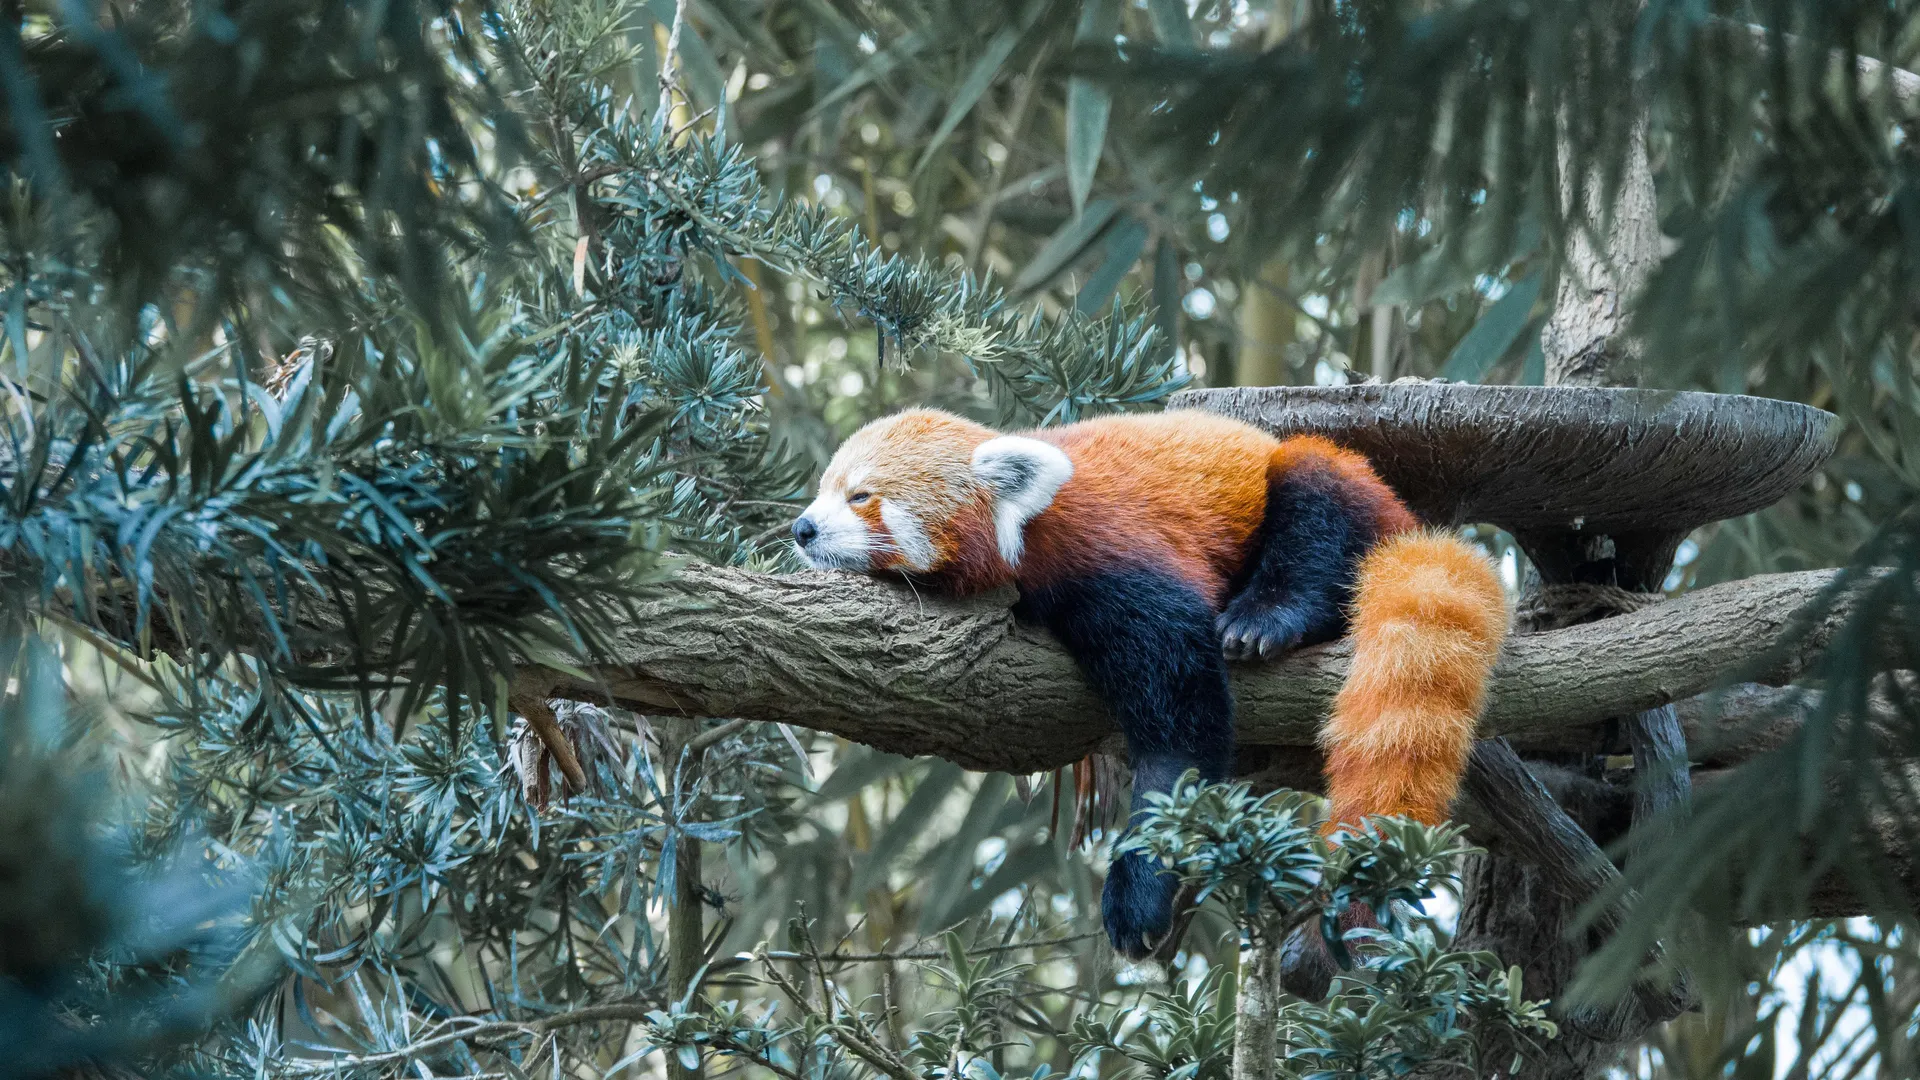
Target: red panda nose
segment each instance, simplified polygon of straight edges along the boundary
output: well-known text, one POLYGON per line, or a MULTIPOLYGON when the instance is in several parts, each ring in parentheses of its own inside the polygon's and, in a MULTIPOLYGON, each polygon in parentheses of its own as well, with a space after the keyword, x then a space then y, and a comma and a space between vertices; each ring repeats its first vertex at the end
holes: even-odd
POLYGON ((818 534, 818 529, 809 517, 803 515, 793 523, 791 530, 794 541, 804 549, 818 534))

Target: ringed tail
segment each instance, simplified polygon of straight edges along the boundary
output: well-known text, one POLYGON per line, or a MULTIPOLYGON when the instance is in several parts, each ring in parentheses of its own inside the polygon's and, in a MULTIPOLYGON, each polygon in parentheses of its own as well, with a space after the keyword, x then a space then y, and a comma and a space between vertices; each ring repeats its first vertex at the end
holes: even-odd
POLYGON ((1349 620, 1354 653, 1351 669, 1321 736, 1331 808, 1326 830, 1358 825, 1365 817, 1400 815, 1433 825, 1446 821, 1471 748, 1489 677, 1507 633, 1510 615, 1505 594, 1493 565, 1479 549, 1462 539, 1435 531, 1408 531, 1381 542, 1361 561, 1349 620))

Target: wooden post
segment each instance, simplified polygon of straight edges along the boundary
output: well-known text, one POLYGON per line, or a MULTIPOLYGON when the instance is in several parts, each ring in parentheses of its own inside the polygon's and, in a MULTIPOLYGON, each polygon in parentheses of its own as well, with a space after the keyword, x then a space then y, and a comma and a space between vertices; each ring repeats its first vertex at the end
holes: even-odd
MULTIPOLYGON (((685 835, 674 837, 674 883, 668 902, 667 932, 668 936, 668 997, 675 1006, 684 1001, 689 1009, 700 1005, 699 982, 705 962, 703 903, 701 892, 701 848, 698 841, 685 835)), ((699 731, 699 720, 684 718, 658 718, 650 721, 661 734, 661 786, 674 813, 694 788, 699 752, 688 752, 699 731)), ((668 1055, 669 1080, 701 1080, 703 1068, 684 1068, 676 1055, 668 1055)))
MULTIPOLYGON (((1521 784, 1526 769, 1502 739, 1477 746, 1469 779, 1483 810, 1510 814, 1513 833, 1562 841, 1533 846, 1521 860, 1501 853, 1476 856, 1463 875, 1460 947, 1492 950, 1521 963, 1527 995, 1561 1000, 1590 944, 1570 935, 1573 913, 1616 872, 1594 843, 1538 786, 1521 784)), ((1658 217, 1642 119, 1633 130, 1619 187, 1607 206, 1596 175, 1587 177, 1584 207, 1566 207, 1572 215, 1606 231, 1600 235, 1579 227, 1571 233, 1553 310, 1541 336, 1547 385, 1603 386, 1639 354, 1627 331, 1628 309, 1659 261, 1658 217)), ((1538 572, 1523 630, 1552 629, 1613 615, 1605 596, 1657 593, 1687 529, 1671 527, 1600 533, 1575 522, 1516 535, 1538 572)), ((1529 1080, 1577 1080, 1596 1072, 1614 1048, 1692 1006, 1692 991, 1684 978, 1668 989, 1639 985, 1633 997, 1607 1010, 1579 1009, 1566 1012, 1561 1036, 1545 1059, 1528 1066, 1529 1080)), ((1686 805, 1688 776, 1686 744, 1674 709, 1660 708, 1621 718, 1636 762, 1636 781, 1643 781, 1642 767, 1656 774, 1658 782, 1635 801, 1634 832, 1686 805)), ((1563 167, 1563 199, 1573 199, 1571 170, 1563 167)))
POLYGON ((1280 943, 1267 940, 1264 934, 1252 933, 1241 947, 1235 1000, 1236 1020, 1232 1065, 1232 1080, 1273 1080, 1277 1070, 1277 1019, 1282 988, 1280 943))

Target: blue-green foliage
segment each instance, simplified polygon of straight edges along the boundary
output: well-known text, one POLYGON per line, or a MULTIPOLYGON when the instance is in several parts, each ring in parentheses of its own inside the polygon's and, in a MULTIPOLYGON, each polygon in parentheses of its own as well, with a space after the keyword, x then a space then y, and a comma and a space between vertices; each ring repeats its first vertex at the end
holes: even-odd
MULTIPOLYGON (((1320 800, 1289 791, 1255 796, 1245 784, 1199 785, 1190 774, 1172 793, 1152 796, 1152 806, 1121 847, 1156 857, 1204 900, 1216 900, 1248 948, 1273 948, 1291 927, 1337 934, 1333 917, 1354 901, 1374 905, 1382 928, 1349 930, 1341 943, 1342 971, 1324 1002, 1288 999, 1277 1009, 1279 1076, 1304 1080, 1365 1080, 1402 1076, 1418 1068, 1454 1068, 1470 1076, 1510 1063, 1557 1034, 1541 1003, 1524 999, 1518 969, 1503 969, 1490 953, 1455 951, 1413 903, 1432 897, 1435 884, 1468 849, 1454 827, 1433 828, 1401 819, 1375 819, 1333 846, 1319 834, 1320 800)), ((763 983, 785 1000, 778 1005, 731 1001, 703 1007, 684 1001, 649 1014, 651 1045, 691 1067, 710 1059, 758 1064, 790 1077, 889 1076, 899 1080, 1003 1080, 1005 1049, 1027 1043, 1007 1032, 1032 965, 1009 962, 1002 948, 969 948, 958 934, 943 935, 941 951, 923 960, 952 1007, 925 1017, 898 1052, 874 1036, 885 1017, 843 995, 834 954, 815 947, 806 924, 795 922, 786 954, 757 953, 763 983)), ((1075 1011, 1066 1031, 1073 1055, 1072 1075, 1120 1075, 1149 1080, 1223 1080, 1232 1074, 1236 1022, 1248 1000, 1227 968, 1197 979, 1150 989, 1136 1005, 1094 1001, 1075 1011)), ((1052 1068, 1044 1063, 1021 1072, 1022 1080, 1045 1080, 1052 1068)))
POLYGON ((188 1045, 231 1009, 250 1000, 279 969, 273 953, 249 927, 249 895, 262 884, 249 860, 177 844, 143 856, 104 775, 73 749, 60 656, 44 642, 11 636, 0 640, 0 669, 10 673, 0 697, 0 892, 0 1059, 9 1077, 68 1075, 83 1064, 188 1045))
MULTIPOLYGON (((0 527, 16 619, 44 609, 144 651, 191 644, 190 670, 206 678, 236 652, 260 658, 263 675, 286 685, 315 689, 365 689, 409 668, 408 714, 425 687, 442 686, 456 699, 491 700, 490 675, 508 669, 512 656, 581 650, 598 642, 649 570, 642 530, 651 495, 633 480, 651 471, 661 410, 600 364, 563 350, 544 356, 503 326, 477 341, 435 339, 418 325, 369 328, 316 347, 276 394, 231 371, 222 354, 185 362, 167 346, 100 341, 52 310, 43 355, 54 357, 25 381, 49 404, 6 423, 11 455, 0 527)), ((142 338, 161 330, 144 320, 142 338)))
MULTIPOLYGON (((0 30, 9 99, 0 153, 9 200, 0 230, 0 607, 10 639, 57 638, 65 664, 117 665, 147 772, 123 780, 144 801, 108 816, 142 863, 231 866, 252 896, 223 943, 168 970, 194 1008, 182 1039, 99 1042, 88 1052, 160 1075, 302 1075, 310 1045, 361 1057, 366 1076, 531 1068, 534 1054, 607 1065, 606 1041, 665 1002, 666 955, 653 918, 681 874, 673 851, 686 840, 750 850, 792 832, 790 742, 753 729, 707 748, 702 762, 660 759, 644 718, 587 709, 563 717, 592 783, 541 811, 521 795, 532 766, 503 706, 517 665, 568 665, 599 652, 676 555, 771 566, 806 468, 769 429, 765 358, 743 344, 750 262, 802 281, 884 339, 893 364, 939 358, 974 365, 1004 415, 1060 419, 1161 399, 1185 378, 1146 315, 1047 319, 959 269, 883 253, 834 214, 765 191, 757 164, 723 133, 676 129, 610 87, 633 53, 634 9, 614 1, 466 7, 255 0, 228 8, 145 6, 121 24, 61 10, 0 30), (127 173, 128 132, 187 139, 127 173), (235 990, 192 998, 193 987, 224 978, 235 990), (184 152, 193 139, 220 141, 217 154, 184 152), (270 960, 263 982, 236 955, 270 960)), ((132 998, 87 1005, 68 1019, 106 1040, 117 1008, 139 1006, 144 958, 91 931, 49 944, 46 963, 88 970, 132 998)), ((0 1038, 0 1073, 31 1075, 54 1059, 27 1044, 0 1038)), ((198 913, 202 902, 120 888, 116 903, 198 913)), ((0 813, 39 797, 33 784, 0 786, 0 813)), ((94 901, 78 892, 54 905, 84 916, 94 901)))

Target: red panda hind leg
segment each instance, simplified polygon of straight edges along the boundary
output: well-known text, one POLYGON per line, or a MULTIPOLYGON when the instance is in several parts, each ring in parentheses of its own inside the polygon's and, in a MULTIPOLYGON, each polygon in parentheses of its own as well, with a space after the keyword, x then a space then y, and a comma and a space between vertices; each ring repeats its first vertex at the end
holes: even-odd
POLYGON ((1510 613, 1497 573, 1482 552, 1462 539, 1434 532, 1405 532, 1380 543, 1360 563, 1351 606, 1352 667, 1322 736, 1331 809, 1327 830, 1359 824, 1365 817, 1400 815, 1434 825, 1446 820, 1470 751, 1489 676, 1507 632, 1510 613))

